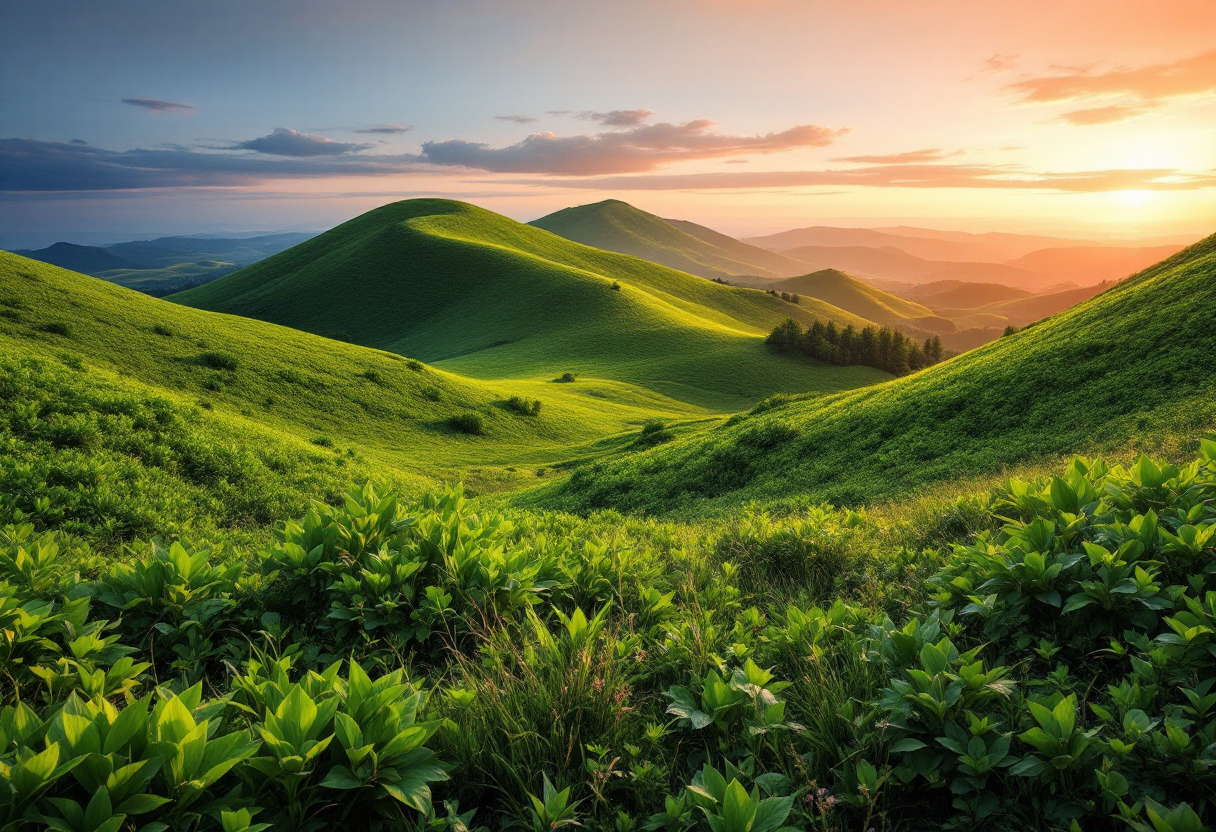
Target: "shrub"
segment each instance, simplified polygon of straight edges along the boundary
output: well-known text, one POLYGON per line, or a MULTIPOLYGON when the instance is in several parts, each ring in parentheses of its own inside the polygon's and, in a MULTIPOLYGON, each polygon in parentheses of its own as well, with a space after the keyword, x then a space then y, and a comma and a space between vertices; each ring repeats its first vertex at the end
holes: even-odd
POLYGON ((325 435, 316 437, 312 440, 312 444, 322 447, 331 448, 335 445, 333 439, 325 435))
POLYGON ((445 423, 449 429, 459 433, 471 435, 485 435, 485 425, 483 417, 479 414, 472 412, 467 412, 449 417, 445 423))
POLYGON ((407 368, 415 372, 423 372, 425 369, 425 365, 414 359, 409 359, 406 363, 407 368))
POLYGON ((635 444, 646 447, 668 442, 676 437, 667 427, 666 423, 659 419, 650 419, 644 423, 635 444))
POLYGON ((563 383, 572 383, 576 381, 576 375, 570 372, 564 372, 557 380, 558 382, 563 383))
POLYGON ((167 337, 173 337, 175 334, 174 330, 167 325, 158 323, 152 326, 151 331, 155 334, 167 337))
POLYGON ((373 369, 369 369, 359 374, 359 377, 363 378, 376 384, 381 384, 383 381, 381 374, 377 371, 373 369))
POLYGON ((202 365, 215 369, 229 371, 236 371, 239 362, 237 358, 229 354, 217 351, 206 351, 201 353, 198 360, 202 365))
POLYGON ((524 416, 538 416, 542 405, 540 400, 533 399, 517 396, 511 396, 505 403, 506 408, 524 416))
POLYGON ((616 281, 613 281, 610 287, 612 291, 620 291, 621 287, 620 283, 616 281))
POLYGON ((37 326, 36 329, 41 332, 58 335, 66 337, 70 336, 71 332, 70 327, 65 322, 47 322, 37 326))

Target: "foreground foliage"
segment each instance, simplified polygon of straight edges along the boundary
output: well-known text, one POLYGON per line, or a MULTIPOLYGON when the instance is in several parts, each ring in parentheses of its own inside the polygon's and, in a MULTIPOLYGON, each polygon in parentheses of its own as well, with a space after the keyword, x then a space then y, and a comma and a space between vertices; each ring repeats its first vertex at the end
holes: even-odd
POLYGON ((458 487, 408 503, 368 485, 285 524, 259 552, 227 540, 138 543, 91 579, 53 512, 5 527, 0 538, 0 828, 81 830, 448 829, 583 826, 617 832, 776 832, 780 829, 932 828, 1197 830, 1216 804, 1216 444, 1205 440, 1200 457, 1183 467, 1141 458, 1129 468, 1077 458, 1055 477, 1007 482, 990 494, 936 507, 929 527, 825 507, 778 518, 754 508, 724 523, 687 525, 601 516, 475 512, 458 487))

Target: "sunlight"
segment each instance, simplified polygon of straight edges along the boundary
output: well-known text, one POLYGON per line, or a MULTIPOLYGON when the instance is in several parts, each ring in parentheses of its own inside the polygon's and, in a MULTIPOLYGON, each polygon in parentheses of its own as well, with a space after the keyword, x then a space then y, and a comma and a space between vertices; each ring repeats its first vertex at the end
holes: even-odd
POLYGON ((1114 192, 1116 201, 1119 205, 1131 207, 1135 207, 1143 205, 1158 198, 1159 194, 1148 190, 1132 189, 1114 192))

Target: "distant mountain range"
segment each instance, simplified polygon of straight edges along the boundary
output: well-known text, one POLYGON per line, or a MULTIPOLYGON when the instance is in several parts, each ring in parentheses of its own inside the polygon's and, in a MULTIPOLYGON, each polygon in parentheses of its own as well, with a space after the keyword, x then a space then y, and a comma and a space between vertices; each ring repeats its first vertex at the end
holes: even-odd
POLYGON ((177 236, 96 246, 79 245, 62 242, 37 250, 17 250, 13 253, 63 268, 98 277, 154 295, 161 295, 204 283, 287 249, 314 236, 308 233, 290 232, 244 238, 220 238, 177 236))

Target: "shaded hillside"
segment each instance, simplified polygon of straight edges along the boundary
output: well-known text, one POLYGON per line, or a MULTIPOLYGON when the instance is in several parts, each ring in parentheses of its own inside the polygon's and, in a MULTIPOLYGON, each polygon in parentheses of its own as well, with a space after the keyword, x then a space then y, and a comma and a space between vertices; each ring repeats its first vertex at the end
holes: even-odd
POLYGON ((573 241, 602 249, 630 255, 709 279, 732 280, 740 275, 777 277, 793 275, 806 270, 803 265, 780 254, 746 244, 693 223, 666 220, 618 200, 607 201, 564 209, 528 223, 573 241))
POLYGON ((64 242, 59 242, 45 248, 36 250, 18 250, 14 254, 74 271, 92 275, 111 270, 140 268, 139 264, 117 255, 102 247, 76 245, 64 242))
POLYGON ((825 303, 809 300, 798 307, 759 291, 724 286, 632 257, 590 248, 470 205, 447 200, 423 199, 400 202, 377 209, 289 250, 215 282, 172 297, 182 304, 248 316, 419 358, 476 378, 552 379, 565 372, 634 384, 683 402, 716 409, 739 409, 774 391, 846 389, 875 380, 873 372, 825 367, 774 356, 763 347, 763 336, 790 315, 807 324, 817 318, 862 326, 866 320, 825 303))
POLYGON ((549 504, 582 510, 604 507, 660 512, 708 500, 725 505, 753 498, 802 497, 844 503, 867 502, 896 496, 929 483, 998 473, 1010 465, 1108 448, 1127 442, 1186 443, 1216 427, 1216 376, 1211 371, 1216 335, 1208 309, 1216 308, 1216 239, 1215 235, 1073 309, 928 370, 864 390, 789 403, 670 445, 580 469, 560 488, 542 496, 549 504))

